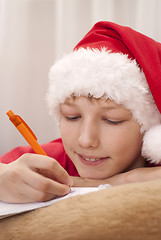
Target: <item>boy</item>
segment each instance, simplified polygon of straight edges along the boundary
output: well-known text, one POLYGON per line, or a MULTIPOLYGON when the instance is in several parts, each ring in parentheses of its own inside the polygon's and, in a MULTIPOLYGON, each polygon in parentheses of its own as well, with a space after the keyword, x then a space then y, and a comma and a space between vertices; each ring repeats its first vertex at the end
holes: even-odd
POLYGON ((161 167, 154 168, 146 167, 148 159, 155 165, 161 163, 161 149, 160 145, 161 139, 161 100, 160 96, 161 82, 161 44, 129 28, 108 22, 98 22, 77 45, 72 53, 56 63, 51 69, 49 76, 50 80, 47 100, 51 114, 57 118, 60 128, 61 138, 43 146, 49 157, 33 154, 31 147, 19 147, 1 157, 0 180, 0 200, 8 202, 21 202, 44 201, 59 195, 64 195, 70 191, 69 185, 80 186, 97 186, 104 183, 109 183, 113 185, 122 184, 130 182, 145 181, 161 177, 161 167))

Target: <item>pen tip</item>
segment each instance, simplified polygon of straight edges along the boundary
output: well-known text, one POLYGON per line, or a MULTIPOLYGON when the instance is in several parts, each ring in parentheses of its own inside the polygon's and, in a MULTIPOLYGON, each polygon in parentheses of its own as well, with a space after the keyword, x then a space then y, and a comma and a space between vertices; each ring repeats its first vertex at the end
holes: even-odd
POLYGON ((10 117, 14 116, 14 114, 12 110, 10 110, 5 114, 9 115, 7 116, 10 117))

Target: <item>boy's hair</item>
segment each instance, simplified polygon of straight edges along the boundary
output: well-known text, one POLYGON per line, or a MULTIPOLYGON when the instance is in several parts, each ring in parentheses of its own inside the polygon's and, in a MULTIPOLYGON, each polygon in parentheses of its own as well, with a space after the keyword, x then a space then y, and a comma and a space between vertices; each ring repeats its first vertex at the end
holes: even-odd
POLYGON ((142 34, 135 31, 130 28, 122 26, 109 22, 99 22, 93 27, 77 45, 72 53, 66 56, 54 64, 49 73, 49 88, 47 98, 48 105, 51 113, 59 120, 59 105, 65 101, 69 96, 89 96, 89 94, 95 98, 111 99, 117 103, 123 105, 132 112, 134 119, 138 121, 141 127, 141 131, 144 135, 144 139, 142 151, 143 155, 150 160, 156 163, 161 162, 161 99, 160 95, 161 89, 161 44, 142 34))

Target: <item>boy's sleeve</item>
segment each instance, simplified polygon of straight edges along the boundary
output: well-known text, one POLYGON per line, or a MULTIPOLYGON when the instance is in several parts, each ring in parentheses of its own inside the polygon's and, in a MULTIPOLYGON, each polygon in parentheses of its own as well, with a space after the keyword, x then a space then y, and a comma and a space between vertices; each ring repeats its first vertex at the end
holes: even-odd
MULTIPOLYGON (((67 155, 64 149, 64 148, 61 137, 58 139, 57 139, 48 143, 40 145, 42 146, 42 147, 49 157, 51 157, 58 161, 61 166, 72 176, 79 176, 79 175, 74 165, 70 159, 67 155)), ((34 152, 30 146, 20 146, 22 147, 18 147, 5 154, 1 156, 0 157, 0 162, 2 163, 6 163, 6 164, 10 163, 14 161, 24 154, 27 153, 34 153, 34 152)))
POLYGON ((19 158, 20 156, 26 153, 34 153, 34 152, 31 147, 25 146, 19 146, 21 147, 17 147, 5 154, 1 156, 0 157, 0 161, 1 163, 5 163, 7 164, 12 162, 19 158))
MULTIPOLYGON (((10 163, 14 161, 24 154, 27 153, 35 153, 31 147, 29 146, 19 146, 21 147, 17 147, 5 154, 1 156, 0 157, 0 162, 2 163, 6 163, 6 164, 10 163)), ((57 140, 52 141, 48 143, 41 145, 44 150, 45 152, 46 150, 47 155, 56 159, 62 154, 60 153, 64 153, 61 139, 57 139, 57 140)))

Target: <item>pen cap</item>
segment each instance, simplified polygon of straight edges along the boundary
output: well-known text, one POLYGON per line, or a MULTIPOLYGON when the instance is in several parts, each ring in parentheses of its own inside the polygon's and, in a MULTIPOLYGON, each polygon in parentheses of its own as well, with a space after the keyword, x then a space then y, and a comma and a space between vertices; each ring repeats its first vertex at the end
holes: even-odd
POLYGON ((10 110, 5 114, 7 114, 9 118, 10 118, 15 115, 12 110, 10 110))
POLYGON ((9 110, 6 114, 8 115, 9 119, 14 125, 16 127, 17 127, 21 124, 23 124, 29 132, 34 138, 36 141, 37 139, 37 138, 33 131, 31 129, 27 124, 19 115, 15 115, 13 111, 11 110, 9 110))

